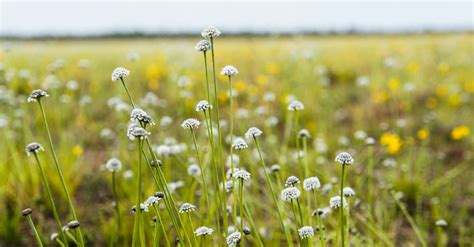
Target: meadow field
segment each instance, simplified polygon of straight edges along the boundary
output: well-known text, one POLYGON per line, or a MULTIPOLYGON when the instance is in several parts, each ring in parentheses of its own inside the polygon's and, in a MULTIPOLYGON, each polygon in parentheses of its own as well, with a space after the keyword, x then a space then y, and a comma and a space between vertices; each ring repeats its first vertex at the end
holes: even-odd
POLYGON ((471 246, 474 241, 473 156, 474 132, 474 35, 470 33, 394 35, 260 37, 213 37, 213 50, 196 51, 195 46, 202 38, 198 29, 195 37, 179 38, 65 40, 1 40, 0 58, 0 246, 146 246, 421 246, 471 246), (36 89, 45 90, 49 96, 39 93, 29 94, 36 89), (38 141, 42 146, 27 145, 38 141))

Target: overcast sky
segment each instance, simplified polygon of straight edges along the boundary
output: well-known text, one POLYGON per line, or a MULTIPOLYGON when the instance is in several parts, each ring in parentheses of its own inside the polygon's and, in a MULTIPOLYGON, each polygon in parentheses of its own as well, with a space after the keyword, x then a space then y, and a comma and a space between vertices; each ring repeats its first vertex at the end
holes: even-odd
POLYGON ((351 1, 313 2, 300 2, 296 3, 263 1, 264 2, 250 2, 246 1, 226 3, 198 2, 183 2, 119 1, 104 0, 100 1, 28 1, 0 0, 0 35, 10 34, 19 35, 36 35, 41 34, 64 35, 71 34, 75 35, 138 31, 145 32, 195 32, 211 24, 227 32, 248 31, 286 32, 303 30, 310 31, 342 31, 352 29, 367 31, 413 31, 425 29, 450 30, 473 29, 473 1, 457 2, 448 1, 444 2, 357 2, 351 1))

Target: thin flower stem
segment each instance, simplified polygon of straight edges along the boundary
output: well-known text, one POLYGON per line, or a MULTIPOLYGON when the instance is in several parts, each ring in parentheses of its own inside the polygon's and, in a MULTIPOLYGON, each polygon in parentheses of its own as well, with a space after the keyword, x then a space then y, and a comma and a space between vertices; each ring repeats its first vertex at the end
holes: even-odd
POLYGON ((303 216, 301 204, 300 205, 299 199, 296 199, 298 209, 299 213, 301 227, 302 226, 304 225, 303 216))
MULTIPOLYGON (((47 133, 49 144, 49 146, 53 155, 53 157, 56 169, 60 178, 61 183, 64 191, 66 195, 69 207, 74 220, 78 220, 74 207, 69 191, 66 184, 65 179, 61 170, 58 158, 56 154, 51 134, 47 120, 46 114, 43 105, 41 98, 38 101, 42 115, 43 120, 47 133)), ((79 239, 80 246, 83 247, 84 246, 84 242, 82 234, 80 227, 76 229, 78 229, 79 239)), ((65 244, 66 244, 67 247, 67 241, 65 244)))
POLYGON ((239 186, 239 195, 240 199, 239 200, 240 204, 240 208, 239 212, 240 216, 240 230, 243 237, 244 235, 243 229, 244 227, 244 223, 243 225, 244 219, 244 214, 243 207, 244 203, 243 198, 243 179, 240 179, 239 186))
MULTIPOLYGON (((232 81, 231 76, 228 76, 229 82, 229 87, 230 107, 230 150, 231 170, 233 174, 235 171, 235 166, 233 156, 233 127, 234 129, 233 122, 233 104, 232 85, 232 81)), ((237 211, 236 213, 237 205, 237 199, 236 201, 237 196, 235 187, 235 180, 232 175, 231 180, 232 178, 232 185, 233 199, 234 197, 233 204, 233 220, 235 226, 237 223, 237 211)))
POLYGON ((125 90, 128 96, 133 108, 136 108, 132 97, 128 88, 122 77, 120 77, 120 79, 125 90))
POLYGON ((343 192, 345 176, 345 168, 346 164, 344 162, 342 165, 341 177, 340 196, 339 215, 340 216, 339 221, 341 237, 341 246, 344 247, 345 245, 345 239, 344 220, 344 201, 343 192))
POLYGON ((159 212, 158 205, 154 205, 153 207, 156 213, 157 219, 160 223, 160 225, 162 229, 163 235, 167 246, 171 246, 168 238, 166 230, 161 217, 159 212))
POLYGON ((283 231, 284 231, 288 245, 289 246, 293 246, 289 232, 285 226, 284 223, 280 208, 278 204, 277 198, 275 193, 274 192, 273 186, 264 161, 257 137, 253 137, 254 140, 256 145, 259 156, 263 170, 264 170, 266 182, 272 196, 273 202, 278 214, 280 223, 283 231))
POLYGON ((187 213, 190 226, 193 238, 193 240, 196 247, 198 244, 198 242, 195 234, 194 233, 194 228, 195 230, 192 219, 191 218, 191 213, 187 213))
POLYGON ((112 187, 115 206, 115 210, 117 215, 117 231, 116 242, 120 242, 119 241, 121 235, 120 233, 121 231, 121 220, 119 206, 119 202, 118 195, 116 189, 116 171, 112 172, 112 187))
MULTIPOLYGON (((324 232, 322 224, 321 216, 318 211, 315 212, 317 212, 316 215, 318 223, 319 230, 319 234, 321 247, 325 247, 324 232)), ((315 206, 316 210, 318 210, 318 203, 317 194, 316 190, 313 190, 313 192, 315 200, 315 206)))
MULTIPOLYGON (((290 202, 293 213, 295 223, 296 222, 295 226, 296 230, 297 233, 298 231, 298 230, 301 226, 300 222, 299 224, 298 216, 296 210, 295 205, 293 201, 292 199, 290 202)), ((301 238, 298 238, 298 239, 300 243, 300 245, 302 245, 302 241, 301 238)))
POLYGON ((137 200, 135 208, 134 230, 133 232, 132 245, 134 246, 136 245, 137 237, 140 238, 140 246, 143 246, 144 243, 141 242, 141 237, 139 237, 140 233, 141 210, 140 204, 141 202, 141 183, 142 185, 141 176, 142 172, 141 171, 142 151, 142 147, 143 141, 139 137, 138 142, 138 158, 137 187, 137 200))
POLYGON ((303 173, 303 167, 302 165, 300 151, 300 147, 298 135, 299 127, 299 115, 297 110, 294 111, 294 116, 295 134, 295 138, 296 150, 298 166, 299 175, 300 179, 302 179, 304 178, 303 173))
MULTIPOLYGON (((190 130, 192 137, 196 154, 199 164, 199 166, 201 170, 201 177, 203 185, 202 186, 204 191, 206 202, 207 207, 210 208, 210 204, 209 200, 208 191, 207 185, 205 177, 205 172, 200 155, 199 154, 199 150, 198 148, 196 139, 195 134, 192 128, 190 130)), ((208 216, 207 218, 209 218, 208 216)))
POLYGON ((39 234, 32 220, 31 215, 27 215, 27 220, 30 226, 31 227, 37 241, 38 246, 41 247, 43 246, 40 235, 39 234))
POLYGON ((254 232, 253 234, 256 236, 257 244, 258 246, 263 247, 264 245, 262 240, 261 239, 259 232, 258 232, 254 222, 249 209, 246 203, 244 203, 244 207, 246 216, 246 218, 248 221, 250 225, 254 232))

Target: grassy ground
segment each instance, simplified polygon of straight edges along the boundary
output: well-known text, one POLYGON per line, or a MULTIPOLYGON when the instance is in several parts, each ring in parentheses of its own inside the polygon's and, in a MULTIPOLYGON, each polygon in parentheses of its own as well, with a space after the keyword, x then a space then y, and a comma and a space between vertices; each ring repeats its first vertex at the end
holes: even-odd
MULTIPOLYGON (((473 242, 474 185, 472 179, 474 128, 474 55, 472 34, 443 34, 445 35, 234 38, 218 38, 215 42, 217 70, 228 64, 234 65, 240 72, 233 80, 235 116, 234 130, 235 136, 242 136, 249 127, 256 126, 265 132, 259 139, 267 166, 279 163, 281 171, 271 175, 278 198, 288 175, 318 176, 325 190, 318 190, 319 207, 329 207, 329 198, 338 195, 341 165, 333 161, 339 151, 351 152, 355 162, 347 167, 345 184, 356 191, 355 197, 348 198, 350 217, 347 241, 356 246, 414 246, 425 242, 429 246, 467 246, 473 242), (306 106, 299 114, 299 129, 306 128, 311 133, 302 162, 308 169, 308 173, 300 171, 296 155, 294 113, 287 111, 288 101, 295 98, 306 106), (442 218, 449 224, 445 227, 436 227, 435 222, 442 218), (375 139, 375 145, 365 144, 369 136, 375 139)), ((74 41, 4 41, 0 56, 0 178, 0 246, 35 245, 35 240, 27 222, 21 215, 22 208, 31 207, 33 219, 46 245, 50 245, 49 236, 56 228, 35 161, 24 153, 24 146, 33 141, 41 142, 47 150, 39 156, 44 165, 63 225, 71 219, 66 200, 49 151, 46 147, 47 137, 37 104, 25 101, 32 89, 43 88, 51 95, 43 100, 60 162, 88 245, 97 246, 110 245, 119 234, 120 245, 130 245, 134 216, 129 209, 136 203, 136 176, 127 177, 128 170, 136 171, 138 159, 136 142, 128 140, 126 133, 131 107, 121 84, 110 80, 110 74, 115 67, 121 66, 131 70, 126 82, 136 103, 154 117, 158 125, 149 127, 151 144, 180 147, 175 155, 159 157, 165 162, 162 168, 167 181, 178 187, 172 192, 177 204, 188 201, 198 207, 192 216, 195 228, 211 217, 211 226, 216 231, 214 206, 206 208, 200 178, 187 175, 187 167, 196 159, 191 137, 179 124, 190 116, 202 122, 201 128, 195 131, 208 182, 213 183, 210 174, 212 158, 203 115, 194 110, 196 103, 207 98, 202 53, 195 52, 194 47, 199 38, 193 39, 108 40, 74 41), (117 234, 110 173, 103 166, 111 156, 123 161, 123 168, 117 175, 117 188, 123 222, 121 232, 117 234)), ((243 190, 250 215, 245 217, 245 224, 252 228, 252 234, 244 237, 246 246, 257 246, 257 233, 266 246, 287 245, 257 156, 255 143, 249 141, 249 149, 237 152, 240 158, 239 166, 253 174, 243 190)), ((226 77, 218 76, 218 97, 224 137, 229 133, 229 85, 226 77)), ((333 210, 324 220, 327 246, 336 245, 338 236, 338 210, 333 210)), ((298 244, 297 221, 289 204, 278 200, 295 244, 298 244)), ((305 225, 318 226, 310 213, 316 208, 309 193, 301 191, 305 225)), ((149 171, 144 170, 144 196, 150 196, 157 190, 149 171)), ((155 228, 151 222, 154 212, 150 211, 144 218, 146 240, 151 244, 155 228)), ((177 236, 164 209, 162 214, 169 239, 177 236)), ((316 231, 311 244, 319 246, 319 235, 316 231)), ((224 158, 228 156, 229 144, 223 141, 224 158)), ((212 201, 216 200, 213 185, 208 184, 212 201)), ((230 192, 226 198, 228 206, 232 206, 234 198, 230 192)), ((218 243, 215 231, 212 240, 218 243)), ((232 213, 228 217, 232 226, 232 213)))

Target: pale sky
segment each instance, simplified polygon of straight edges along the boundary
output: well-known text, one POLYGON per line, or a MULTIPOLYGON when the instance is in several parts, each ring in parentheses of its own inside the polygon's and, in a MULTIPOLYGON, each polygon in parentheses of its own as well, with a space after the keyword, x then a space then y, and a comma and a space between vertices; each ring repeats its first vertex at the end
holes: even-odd
POLYGON ((356 2, 351 0, 326 2, 299 2, 295 3, 266 1, 256 2, 243 1, 237 2, 200 2, 196 1, 186 2, 155 2, 147 0, 137 1, 113 1, 109 0, 89 1, 46 1, 0 0, 0 35, 39 35, 43 34, 60 35, 75 35, 138 31, 143 32, 197 32, 209 25, 213 25, 227 32, 251 31, 255 32, 319 31, 343 31, 351 29, 366 31, 414 31, 428 29, 447 31, 473 29, 473 1, 457 2, 450 1, 442 2, 431 1, 411 2, 356 2))

